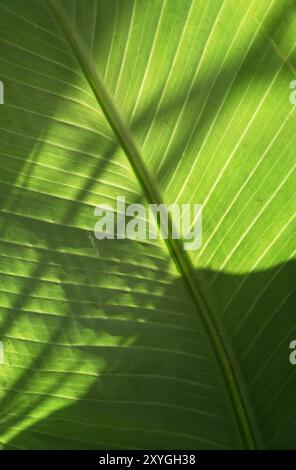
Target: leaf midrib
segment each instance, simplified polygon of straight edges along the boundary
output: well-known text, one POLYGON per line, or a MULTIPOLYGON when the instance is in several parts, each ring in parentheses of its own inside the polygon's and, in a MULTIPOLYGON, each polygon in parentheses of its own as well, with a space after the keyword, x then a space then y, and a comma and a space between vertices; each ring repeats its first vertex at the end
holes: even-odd
MULTIPOLYGON (((172 221, 169 213, 168 215, 169 225, 168 236, 166 240, 170 253, 188 288, 202 320, 222 372, 244 447, 248 449, 257 449, 255 426, 252 421, 250 412, 247 403, 246 394, 236 366, 231 358, 232 354, 226 344, 225 339, 212 315, 202 292, 194 277, 194 268, 190 259, 179 240, 172 238, 172 221)), ((48 0, 51 9, 68 43, 80 65, 91 88, 111 127, 127 157, 141 186, 147 200, 151 204, 163 204, 162 197, 155 182, 147 169, 139 151, 128 128, 124 123, 117 109, 99 77, 93 65, 77 31, 73 29, 70 21, 60 4, 55 0, 48 0)))

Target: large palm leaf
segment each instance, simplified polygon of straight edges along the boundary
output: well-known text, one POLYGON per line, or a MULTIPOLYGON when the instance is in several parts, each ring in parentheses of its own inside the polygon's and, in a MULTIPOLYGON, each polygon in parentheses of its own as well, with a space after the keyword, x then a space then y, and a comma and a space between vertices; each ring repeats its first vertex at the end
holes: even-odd
POLYGON ((1 222, 0 237, 1 275, 0 333, 4 348, 4 363, 0 365, 1 389, 0 440, 4 448, 295 448, 295 371, 289 361, 289 344, 295 337, 295 266, 292 260, 295 248, 295 109, 289 100, 290 84, 296 73, 294 66, 296 18, 294 2, 243 0, 79 0, 39 1, 3 0, 0 4, 0 70, 5 92, 5 103, 0 107, 1 157, 1 222), (96 240, 93 234, 95 205, 115 202, 117 196, 125 196, 128 202, 203 203, 203 244, 200 250, 187 253, 175 240, 96 240))

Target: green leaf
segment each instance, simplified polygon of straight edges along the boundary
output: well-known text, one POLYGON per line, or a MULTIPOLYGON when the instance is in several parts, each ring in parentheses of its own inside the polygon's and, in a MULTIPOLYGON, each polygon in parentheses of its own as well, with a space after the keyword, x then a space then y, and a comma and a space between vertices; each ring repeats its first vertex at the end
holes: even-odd
POLYGON ((295 78, 295 7, 290 1, 204 0, 89 0, 39 1, 3 0, 0 5, 0 78, 4 85, 4 104, 0 106, 1 162, 0 188, 1 196, 0 248, 1 264, 0 335, 5 357, 0 367, 0 441, 2 448, 49 449, 61 448, 104 449, 127 448, 154 449, 295 448, 296 417, 293 404, 296 384, 294 366, 289 362, 290 344, 295 338, 295 160, 294 153, 295 107, 290 101, 290 84, 295 78), (167 240, 97 240, 94 235, 94 210, 97 204, 116 204, 117 196, 125 196, 127 203, 203 203, 203 244, 199 250, 185 252, 183 243, 171 237, 167 240))

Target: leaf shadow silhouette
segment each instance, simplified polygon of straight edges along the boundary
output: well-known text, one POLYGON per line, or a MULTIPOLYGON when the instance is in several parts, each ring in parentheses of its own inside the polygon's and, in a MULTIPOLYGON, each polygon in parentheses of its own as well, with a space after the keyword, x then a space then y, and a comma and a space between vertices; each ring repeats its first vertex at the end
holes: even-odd
MULTIPOLYGON (((102 318, 87 318, 88 307, 78 309, 70 286, 66 298, 73 298, 69 306, 75 310, 74 316, 80 331, 94 330, 98 336, 111 338, 110 345, 91 345, 86 361, 104 363, 103 369, 89 384, 82 396, 65 400, 61 408, 50 413, 43 419, 36 419, 35 423, 20 430, 7 444, 7 448, 25 447, 33 449, 96 449, 137 448, 144 449, 239 448, 240 444, 235 430, 225 430, 225 422, 220 416, 223 399, 219 402, 215 388, 221 381, 219 371, 198 357, 211 349, 204 342, 197 311, 193 309, 190 301, 180 309, 180 296, 186 295, 183 278, 177 276, 163 289, 161 297, 155 298, 154 305, 147 308, 145 295, 137 293, 137 286, 132 281, 133 297, 140 297, 142 306, 134 310, 129 307, 110 305, 108 299, 99 301, 103 314, 102 318), (210 440, 209 430, 215 435, 218 443, 210 440), (197 358, 191 355, 195 349, 198 353, 197 358)), ((281 267, 279 276, 279 266, 265 271, 243 275, 234 275, 222 273, 219 277, 219 288, 230 293, 235 291, 238 284, 242 285, 236 310, 231 310, 232 316, 242 319, 247 306, 243 303, 262 292, 260 300, 252 312, 252 324, 257 323, 258 327, 245 329, 242 334, 232 335, 231 349, 235 359, 240 359, 248 345, 252 343, 251 355, 245 357, 241 364, 241 370, 250 391, 250 398, 258 423, 263 431, 263 445, 267 448, 295 448, 294 430, 296 415, 288 408, 282 418, 285 431, 277 435, 269 426, 274 417, 276 406, 295 392, 295 373, 289 361, 289 344, 296 332, 293 310, 296 294, 288 281, 295 276, 296 261, 290 261, 281 267), (279 382, 283 374, 289 381, 289 386, 281 390, 279 382), (257 377, 249 376, 250 371, 254 371, 254 360, 257 365, 257 377), (269 324, 258 336, 259 328, 266 320, 269 324), (270 300, 268 309, 263 309, 266 299, 270 300)), ((51 338, 52 344, 42 351, 42 357, 36 364, 36 373, 45 373, 50 355, 50 348, 57 349, 58 333, 51 338)), ((199 270, 196 274, 204 292, 215 273, 208 270, 199 270)), ((23 415, 33 415, 42 400, 47 401, 48 397, 37 397, 28 402, 23 415)), ((1 426, 18 427, 19 416, 16 409, 8 414, 1 426)), ((57 401, 62 400, 61 384, 56 384, 47 390, 57 401)), ((13 404, 14 393, 10 392, 2 404, 2 413, 13 404)), ((215 296, 209 298, 212 315, 217 316, 216 303, 222 301, 215 296)), ((69 318, 60 321, 59 330, 69 327, 69 318)), ((32 378, 29 374, 19 386, 31 384, 32 378)), ((85 296, 91 299, 92 288, 86 287, 85 296)), ((226 317, 226 330, 233 326, 231 319, 226 317)), ((98 297, 102 297, 102 292, 97 289, 98 297)), ((63 374, 61 383, 68 378, 63 374)))

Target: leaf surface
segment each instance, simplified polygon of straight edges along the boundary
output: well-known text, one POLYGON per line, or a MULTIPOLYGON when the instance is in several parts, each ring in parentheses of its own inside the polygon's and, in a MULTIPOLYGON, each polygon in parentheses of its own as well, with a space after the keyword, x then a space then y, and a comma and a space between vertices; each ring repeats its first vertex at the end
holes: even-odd
POLYGON ((0 63, 6 103, 0 107, 1 159, 1 212, 0 239, 1 273, 0 336, 4 344, 5 360, 0 366, 1 388, 0 440, 4 448, 210 448, 295 448, 293 401, 295 386, 294 368, 289 362, 289 345, 294 336, 295 288, 295 174, 294 139, 295 111, 289 100, 289 84, 294 78, 295 6, 289 2, 153 0, 117 1, 26 1, 1 1, 0 63), (116 196, 125 196, 127 203, 203 203, 203 245, 199 251, 186 252, 175 240, 96 240, 93 234, 95 205, 116 203, 116 196))

